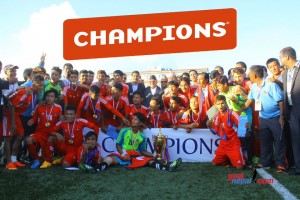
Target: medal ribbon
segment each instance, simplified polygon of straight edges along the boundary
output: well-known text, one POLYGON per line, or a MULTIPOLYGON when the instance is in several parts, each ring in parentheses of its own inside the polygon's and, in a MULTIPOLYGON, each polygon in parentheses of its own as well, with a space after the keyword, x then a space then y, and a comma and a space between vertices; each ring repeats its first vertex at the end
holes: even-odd
POLYGON ((199 112, 198 117, 195 121, 194 119, 194 115, 192 111, 191 115, 193 116, 191 118, 193 122, 198 123, 199 123, 200 115, 200 114, 199 112))
POLYGON ((93 106, 93 102, 91 98, 91 97, 89 97, 90 103, 91 104, 94 115, 96 114, 96 110, 94 104, 93 106))
POLYGON ((177 117, 178 112, 175 111, 175 112, 176 113, 174 117, 172 113, 173 113, 171 110, 170 115, 171 113, 171 119, 173 124, 175 125, 177 122, 176 115, 177 117))
POLYGON ((70 133, 70 127, 68 122, 68 132, 70 136, 71 139, 75 138, 74 137, 74 128, 76 121, 75 119, 73 123, 72 131, 70 133))
POLYGON ((47 121, 50 120, 50 117, 54 106, 52 105, 49 115, 48 115, 47 111, 48 109, 46 104, 46 117, 47 121))
POLYGON ((158 123, 160 116, 160 110, 159 113, 157 117, 155 116, 153 116, 154 124, 154 128, 158 128, 158 123), (156 121, 156 119, 157 119, 157 120, 156 121))

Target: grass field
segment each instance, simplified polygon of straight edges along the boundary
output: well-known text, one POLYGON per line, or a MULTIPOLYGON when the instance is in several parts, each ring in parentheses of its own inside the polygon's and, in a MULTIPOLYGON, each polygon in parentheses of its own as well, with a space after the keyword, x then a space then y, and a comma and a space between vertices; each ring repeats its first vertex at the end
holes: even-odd
MULTIPOLYGON (((107 170, 97 174, 85 174, 79 171, 67 171, 58 166, 43 170, 39 169, 33 170, 28 167, 14 171, 8 171, 2 165, 0 168, 0 200, 13 199, 53 199, 57 200, 62 199, 156 199, 274 199, 282 199, 280 195, 269 185, 260 185, 255 183, 248 185, 235 185, 227 181, 228 174, 244 173, 245 178, 252 178, 252 170, 248 169, 243 171, 238 171, 232 168, 228 169, 224 167, 214 167, 209 163, 183 163, 176 172, 161 171, 146 167, 133 170, 128 170, 123 167, 112 167, 107 170)), ((299 177, 293 177, 283 174, 276 174, 272 169, 267 171, 296 196, 300 199, 299 177)))

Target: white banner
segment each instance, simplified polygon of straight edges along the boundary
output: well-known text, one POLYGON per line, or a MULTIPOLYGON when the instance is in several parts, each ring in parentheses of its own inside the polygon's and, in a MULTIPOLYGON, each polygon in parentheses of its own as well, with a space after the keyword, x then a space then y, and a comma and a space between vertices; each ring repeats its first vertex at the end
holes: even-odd
MULTIPOLYGON (((167 138, 167 144, 170 156, 170 160, 172 161, 178 158, 182 158, 184 162, 211 162, 213 158, 215 151, 219 144, 219 136, 213 135, 209 129, 193 129, 191 133, 188 133, 183 129, 174 130, 170 128, 164 128, 160 130, 167 138)), ((101 133, 99 136, 98 141, 102 148, 102 156, 104 157, 111 153, 116 151, 115 138, 111 137, 106 134, 101 133)), ((152 135, 158 135, 159 129, 157 128, 143 130, 147 138, 147 149, 149 152, 153 152, 153 144, 152 135)))

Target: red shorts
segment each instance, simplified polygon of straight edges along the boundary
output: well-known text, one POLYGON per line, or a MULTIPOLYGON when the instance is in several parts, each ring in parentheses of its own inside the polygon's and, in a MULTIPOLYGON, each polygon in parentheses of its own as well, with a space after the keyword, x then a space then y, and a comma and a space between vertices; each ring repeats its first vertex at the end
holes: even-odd
POLYGON ((24 133, 24 130, 20 115, 16 114, 15 115, 16 127, 16 131, 14 135, 22 135, 23 137, 24 133))
POLYGON ((35 133, 30 135, 30 137, 32 137, 37 145, 38 145, 43 148, 44 147, 46 147, 47 142, 49 134, 50 133, 46 133, 36 132, 35 133))
POLYGON ((8 137, 13 136, 10 133, 10 123, 9 110, 7 106, 3 106, 3 117, 1 121, 0 122, 1 123, 0 126, 0 137, 8 137))
POLYGON ((77 162, 77 154, 79 147, 72 146, 64 142, 58 143, 60 142, 55 142, 54 145, 56 149, 57 149, 59 153, 65 154, 63 161, 67 162, 70 166, 74 166, 77 162))
POLYGON ((215 152, 215 156, 213 160, 212 161, 213 164, 218 165, 226 165, 228 160, 229 159, 231 163, 234 167, 242 166, 245 165, 245 160, 244 162, 242 151, 240 145, 236 145, 232 146, 233 147, 229 149, 228 146, 224 147, 224 145, 220 145, 215 152))

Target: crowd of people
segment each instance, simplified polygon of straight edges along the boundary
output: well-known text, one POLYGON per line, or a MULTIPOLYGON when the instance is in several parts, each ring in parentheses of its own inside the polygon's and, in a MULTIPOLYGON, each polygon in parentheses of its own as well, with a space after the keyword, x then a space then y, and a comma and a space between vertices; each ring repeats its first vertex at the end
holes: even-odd
POLYGON ((37 67, 25 69, 23 73, 25 82, 18 82, 17 77, 18 66, 8 64, 4 68, 5 80, 1 80, 1 126, 0 135, 4 142, 2 146, 7 169, 17 169, 26 165, 18 157, 22 145, 27 148, 31 159, 31 168, 48 168, 55 164, 61 163, 64 168, 76 166, 87 172, 98 172, 105 169, 111 165, 125 165, 129 168, 147 166, 171 171, 175 171, 182 161, 178 159, 169 163, 157 159, 157 153, 148 152, 146 146, 146 138, 142 130, 146 128, 183 128, 190 134, 202 128, 210 128, 213 134, 217 134, 221 140, 212 163, 216 165, 232 166, 242 170, 247 166, 259 168, 269 168, 273 165, 278 173, 287 173, 295 175, 300 175, 300 113, 300 80, 298 73, 300 64, 296 58, 296 51, 291 47, 286 47, 279 52, 279 59, 271 58, 266 61, 266 67, 262 65, 254 65, 247 69, 247 65, 241 61, 225 75, 222 66, 217 66, 209 73, 199 72, 195 70, 191 70, 180 75, 172 74, 168 76, 163 76, 159 81, 154 74, 149 77, 149 86, 145 86, 139 71, 132 71, 130 83, 126 81, 126 74, 119 70, 115 70, 111 79, 103 68, 95 73, 91 70, 82 70, 78 72, 71 63, 66 63, 63 68, 53 67, 48 75, 44 67, 46 54, 42 54, 40 63, 37 67), (116 143, 117 152, 103 159, 101 155, 101 148, 97 141, 99 129, 106 134, 109 126, 113 126, 119 134, 116 143), (238 135, 237 131, 241 115, 245 117, 247 121, 244 135, 238 135), (92 130, 85 135, 81 132, 85 126, 92 130), (217 109, 212 116, 208 115, 213 108, 217 109), (60 155, 59 159, 54 159, 52 155, 60 155))

